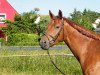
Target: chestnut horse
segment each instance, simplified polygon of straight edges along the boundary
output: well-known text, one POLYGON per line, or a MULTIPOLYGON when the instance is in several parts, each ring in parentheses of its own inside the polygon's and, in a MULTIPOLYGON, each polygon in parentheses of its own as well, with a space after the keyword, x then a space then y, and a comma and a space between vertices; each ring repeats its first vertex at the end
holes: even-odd
POLYGON ((100 35, 93 32, 89 30, 84 27, 73 22, 62 16, 62 11, 60 10, 59 9, 58 16, 54 16, 54 15, 50 10, 49 13, 51 19, 50 23, 49 23, 46 31, 44 36, 41 37, 40 44, 41 48, 45 49, 46 50, 50 48, 52 46, 62 41, 64 41, 70 49, 79 62, 80 64, 84 75, 100 75, 100 35))

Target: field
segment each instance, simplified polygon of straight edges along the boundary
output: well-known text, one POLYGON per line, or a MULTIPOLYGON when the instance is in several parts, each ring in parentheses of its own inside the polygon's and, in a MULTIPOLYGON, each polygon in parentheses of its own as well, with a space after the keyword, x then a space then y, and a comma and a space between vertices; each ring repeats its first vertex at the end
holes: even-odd
MULTIPOLYGON (((0 53, 0 75, 63 75, 56 69, 55 68, 50 61, 48 56, 46 52, 47 51, 37 50, 30 51, 26 50, 20 50, 22 51, 18 50, 16 51, 6 50, 1 50, 0 53)), ((62 71, 67 75, 82 75, 82 72, 79 64, 73 56, 66 56, 63 54, 67 54, 71 52, 67 50, 66 51, 62 50, 51 50, 50 53, 53 60, 62 71)))

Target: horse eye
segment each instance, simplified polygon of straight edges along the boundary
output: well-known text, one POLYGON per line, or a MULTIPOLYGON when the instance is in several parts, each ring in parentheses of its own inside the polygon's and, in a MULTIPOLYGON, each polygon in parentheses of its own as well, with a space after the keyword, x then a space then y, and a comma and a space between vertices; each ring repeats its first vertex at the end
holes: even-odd
POLYGON ((57 26, 55 28, 59 29, 61 27, 57 26))

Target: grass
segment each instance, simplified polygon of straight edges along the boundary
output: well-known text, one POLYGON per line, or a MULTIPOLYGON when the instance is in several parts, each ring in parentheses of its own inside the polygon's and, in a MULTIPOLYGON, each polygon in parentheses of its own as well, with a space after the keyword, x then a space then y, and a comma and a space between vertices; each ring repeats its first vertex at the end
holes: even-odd
MULTIPOLYGON (((49 57, 45 54, 47 54, 46 51, 38 50, 29 51, 27 50, 15 51, 7 50, 3 51, 5 50, 1 50, 0 53, 0 75, 62 75, 51 63, 49 57), (16 56, 15 57, 12 55, 27 55, 28 56, 20 56, 16 57, 16 56), (30 56, 30 55, 34 55, 35 56, 30 56), (6 56, 8 57, 3 57, 6 56), (12 56, 14 57, 10 57, 12 56)), ((52 50, 51 49, 50 54, 61 54, 63 55, 56 55, 58 56, 53 55, 51 56, 53 60, 60 69, 67 75, 82 75, 82 72, 79 64, 76 60, 75 57, 64 56, 63 54, 72 53, 70 51, 66 50, 67 51, 61 50, 63 51, 59 50, 58 51, 56 50, 52 50)))

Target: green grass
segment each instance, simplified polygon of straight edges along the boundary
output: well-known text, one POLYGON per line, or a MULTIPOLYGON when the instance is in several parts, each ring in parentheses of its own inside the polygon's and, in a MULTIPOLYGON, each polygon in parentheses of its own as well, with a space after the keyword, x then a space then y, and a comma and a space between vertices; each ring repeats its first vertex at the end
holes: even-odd
MULTIPOLYGON (((43 55, 47 54, 46 51, 38 50, 31 51, 25 50, 19 51, 21 50, 17 51, 5 50, 6 51, 1 50, 0 52, 0 56, 19 55, 35 55, 33 56, 26 56, 22 57, 24 56, 12 57, 0 57, 0 75, 63 75, 56 69, 55 68, 50 61, 49 57, 47 55, 45 56, 43 55)), ((54 56, 56 55, 53 55, 51 56, 53 60, 60 69, 67 75, 82 75, 82 72, 79 64, 74 57, 72 57, 60 55, 54 56)), ((51 49, 50 54, 64 54, 71 53, 71 52, 67 50, 66 51, 62 50, 64 51, 58 50, 52 50, 51 49)))

